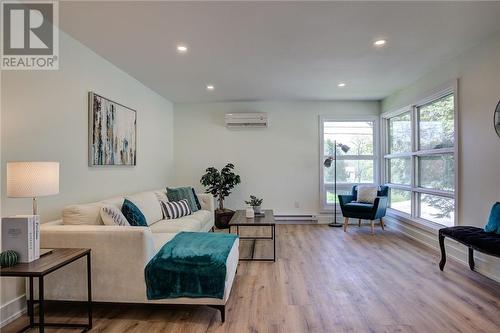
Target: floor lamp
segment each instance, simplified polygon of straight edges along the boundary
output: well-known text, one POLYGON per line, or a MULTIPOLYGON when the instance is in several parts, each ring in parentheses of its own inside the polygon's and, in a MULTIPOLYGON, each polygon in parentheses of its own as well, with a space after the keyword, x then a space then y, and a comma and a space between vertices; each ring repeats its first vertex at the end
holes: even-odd
POLYGON ((337 143, 336 139, 334 142, 334 154, 335 155, 326 157, 326 158, 323 163, 326 168, 330 168, 332 165, 332 161, 334 165, 334 206, 333 204, 334 210, 334 222, 327 224, 331 227, 341 227, 342 225, 343 224, 337 223, 337 213, 336 204, 335 202, 337 198, 337 163, 336 165, 337 159, 337 147, 341 149, 345 154, 349 151, 350 147, 346 145, 341 143, 337 143))

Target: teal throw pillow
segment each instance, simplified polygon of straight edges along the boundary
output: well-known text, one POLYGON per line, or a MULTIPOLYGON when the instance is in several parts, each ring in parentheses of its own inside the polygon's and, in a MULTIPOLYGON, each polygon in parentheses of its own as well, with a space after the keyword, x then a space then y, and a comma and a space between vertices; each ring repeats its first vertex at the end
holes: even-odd
POLYGON ((488 222, 484 229, 486 232, 490 232, 500 234, 500 202, 496 202, 493 206, 491 210, 488 222))
POLYGON ((127 199, 125 199, 123 204, 122 207, 122 212, 125 217, 131 226, 147 226, 147 224, 146 219, 144 215, 136 205, 127 199))
POLYGON ((189 208, 190 208, 192 212, 196 212, 200 209, 197 204, 197 200, 196 196, 192 187, 181 187, 177 188, 167 188, 167 196, 170 202, 175 202, 183 200, 187 200, 189 208))

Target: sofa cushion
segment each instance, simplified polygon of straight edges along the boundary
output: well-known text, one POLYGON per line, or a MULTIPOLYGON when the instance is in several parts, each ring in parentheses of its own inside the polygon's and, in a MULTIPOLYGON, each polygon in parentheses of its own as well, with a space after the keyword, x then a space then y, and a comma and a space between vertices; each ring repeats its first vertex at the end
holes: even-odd
POLYGON ((213 226, 213 218, 212 220, 213 214, 214 213, 206 210, 200 210, 189 216, 189 217, 198 221, 202 224, 202 231, 206 231, 210 230, 213 226))
POLYGON ((153 242, 155 250, 155 253, 161 249, 166 243, 175 237, 176 233, 153 233, 153 242))
POLYGON ((103 222, 100 216, 100 212, 102 204, 97 202, 95 203, 83 204, 66 206, 63 210, 63 224, 68 225, 102 225, 103 222))
POLYGON ((203 231, 203 224, 195 219, 191 218, 192 215, 173 220, 171 219, 162 220, 150 226, 150 230, 154 233, 176 233, 182 231, 196 231, 198 232, 203 231))
POLYGON ((146 219, 144 215, 141 211, 134 203, 127 199, 125 199, 122 208, 122 212, 125 217, 131 226, 148 226, 147 223, 146 219))
POLYGON ((167 196, 169 200, 169 201, 173 202, 174 201, 187 200, 190 208, 193 213, 197 211, 202 207, 198 208, 196 201, 195 194, 192 187, 180 187, 178 188, 167 188, 167 196))
POLYGON ((124 201, 124 197, 120 196, 116 196, 118 197, 114 197, 100 201, 100 203, 108 205, 112 205, 116 207, 121 210, 124 201))
POLYGON ((143 192, 125 197, 130 201, 141 211, 144 216, 146 220, 147 225, 151 225, 156 222, 162 219, 163 215, 161 207, 159 202, 154 192, 153 191, 143 192))
POLYGON ((166 190, 162 189, 164 190, 158 190, 154 191, 155 194, 158 200, 158 201, 163 202, 161 201, 167 202, 169 201, 167 195, 166 190))

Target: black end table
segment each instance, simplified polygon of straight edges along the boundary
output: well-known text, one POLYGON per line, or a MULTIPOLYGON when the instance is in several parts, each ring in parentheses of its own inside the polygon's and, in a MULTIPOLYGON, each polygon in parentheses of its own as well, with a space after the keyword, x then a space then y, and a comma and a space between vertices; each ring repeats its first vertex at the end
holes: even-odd
POLYGON ((243 240, 253 240, 252 249, 252 254, 251 258, 240 258, 240 261, 276 261, 276 226, 274 217, 273 210, 264 210, 262 216, 256 216, 253 218, 246 218, 246 214, 245 210, 237 210, 229 223, 229 233, 231 233, 232 227, 236 227, 238 236, 241 235, 239 231, 240 227, 271 227, 271 236, 238 237, 243 240), (273 240, 273 258, 254 258, 255 246, 255 242, 260 239, 260 240, 264 239, 273 240))
POLYGON ((29 279, 29 300, 27 301, 29 320, 29 324, 19 331, 22 332, 35 327, 39 327, 39 332, 44 332, 45 327, 74 328, 83 328, 82 332, 86 332, 92 328, 92 306, 91 283, 91 249, 63 248, 58 248, 34 261, 27 263, 19 263, 13 267, 3 268, 0 269, 0 276, 11 277, 25 277, 29 279), (44 318, 45 314, 44 287, 44 276, 83 257, 86 257, 87 265, 87 278, 88 298, 87 302, 88 316, 88 324, 70 323, 46 323, 44 318), (39 291, 39 300, 33 300, 33 282, 34 278, 38 278, 39 291), (34 312, 34 304, 39 303, 39 321, 35 323, 34 312))

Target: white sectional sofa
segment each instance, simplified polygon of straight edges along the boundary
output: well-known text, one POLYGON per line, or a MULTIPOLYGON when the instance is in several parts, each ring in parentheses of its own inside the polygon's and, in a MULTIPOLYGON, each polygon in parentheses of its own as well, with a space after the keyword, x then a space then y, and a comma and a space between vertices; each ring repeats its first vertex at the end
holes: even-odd
MULTIPOLYGON (((41 248, 90 248, 92 257, 92 290, 93 300, 99 302, 149 303, 162 304, 189 304, 208 305, 221 310, 221 317, 224 321, 224 307, 229 297, 234 279, 239 258, 237 239, 228 257, 225 290, 223 299, 209 298, 177 298, 151 301, 147 299, 144 275, 144 267, 163 245, 174 237, 177 232, 184 231, 209 232, 214 226, 214 208, 213 197, 208 194, 197 194, 202 209, 190 215, 174 220, 164 220, 161 211, 161 207, 157 197, 149 194, 158 194, 157 191, 149 191, 126 197, 139 197, 143 207, 139 207, 148 220, 148 227, 122 226, 114 226, 104 225, 99 214, 102 204, 113 204, 120 207, 125 197, 117 197, 92 203, 68 206, 63 210, 63 219, 42 224, 41 229, 41 248)), ((45 297, 49 300, 83 301, 87 298, 86 279, 86 263, 82 260, 65 267, 46 277, 45 297)))

